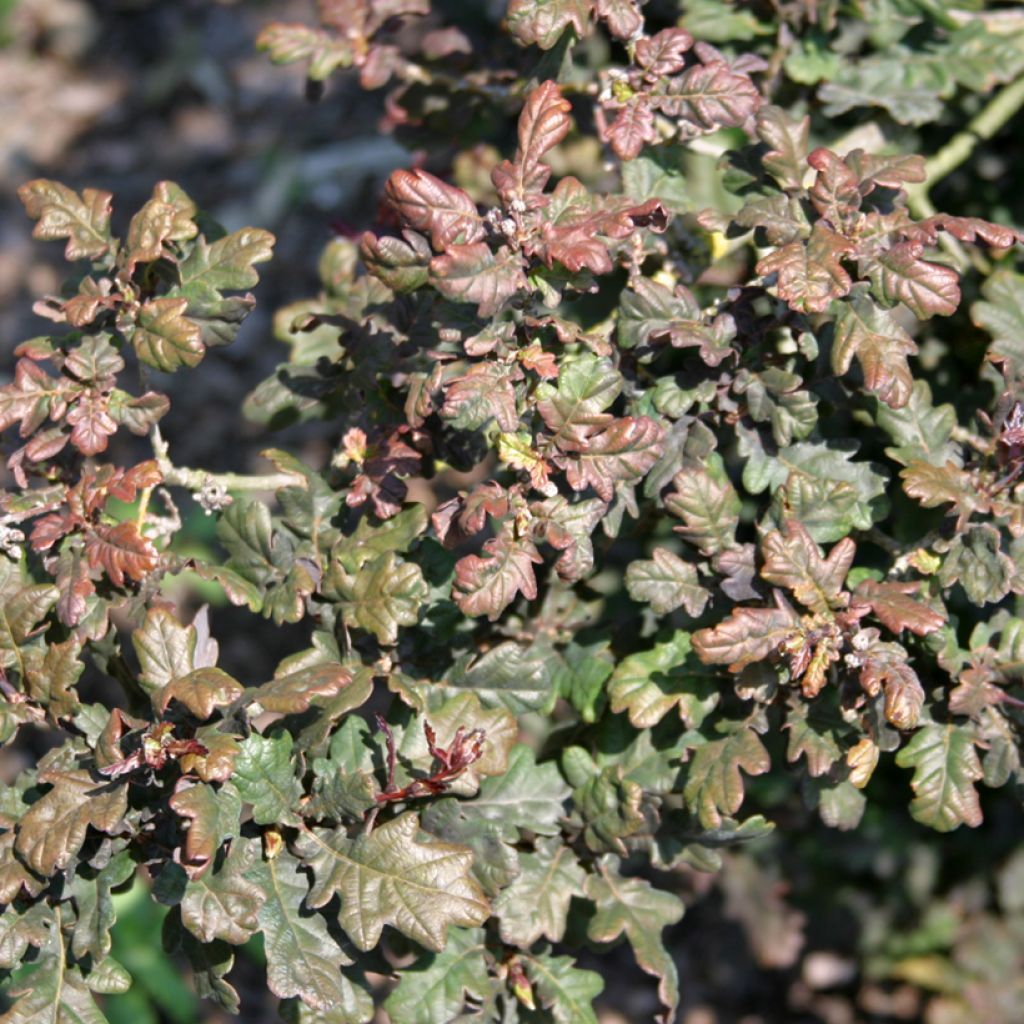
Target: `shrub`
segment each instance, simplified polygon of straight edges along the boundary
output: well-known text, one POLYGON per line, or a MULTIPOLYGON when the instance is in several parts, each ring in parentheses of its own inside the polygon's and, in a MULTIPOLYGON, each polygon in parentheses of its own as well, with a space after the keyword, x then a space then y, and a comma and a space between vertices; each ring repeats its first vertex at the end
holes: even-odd
MULTIPOLYGON (((191 961, 198 993, 235 1013, 240 999, 227 979, 237 947, 261 935, 269 985, 287 1020, 365 1022, 375 1013, 365 971, 394 976, 384 1007, 395 1022, 590 1020, 603 979, 573 957, 626 939, 671 1020, 680 1002, 675 962, 660 939, 682 916, 680 872, 718 870, 724 851, 769 835, 774 815, 797 836, 813 811, 832 829, 855 829, 873 792, 885 807, 895 779, 912 818, 942 833, 983 822, 979 788, 1019 784, 1024 573, 1023 279, 1009 264, 1022 234, 974 215, 936 213, 928 192, 1022 106, 1024 49, 983 18, 912 4, 887 31, 812 5, 783 5, 771 21, 710 0, 685 6, 685 28, 632 0, 510 0, 501 38, 471 4, 431 13, 428 0, 321 0, 322 27, 270 24, 258 42, 276 62, 307 61, 314 96, 335 71, 355 66, 365 90, 388 86, 387 123, 413 144, 431 141, 419 165, 388 178, 378 230, 330 242, 321 260, 322 294, 287 306, 275 321, 290 358, 248 398, 245 414, 268 426, 323 420, 336 445, 321 467, 272 448, 269 474, 214 473, 177 466, 159 427, 170 400, 148 386, 150 371, 192 370, 239 332, 275 239, 257 227, 226 233, 167 181, 115 236, 110 193, 36 179, 19 191, 39 239, 63 241, 76 276, 36 309, 57 326, 19 346, 13 381, 0 389, 0 427, 17 436, 2 501, 0 739, 46 728, 55 744, 0 794, 0 967, 10 973, 8 1022, 102 1020, 94 995, 124 991, 131 979, 111 955, 112 895, 143 870, 166 914, 163 943, 191 961), (179 575, 276 624, 301 624, 310 640, 263 678, 242 683, 220 667, 206 607, 190 618, 163 586, 179 575), (177 504, 187 494, 215 517, 222 558, 184 555, 177 504), (973 103, 971 122, 929 161, 902 151, 900 130, 947 115, 955 129, 973 103), (151 457, 124 467, 106 462, 109 439, 122 428, 150 440, 151 457), (963 354, 962 274, 983 292, 970 314, 992 341, 963 354)), ((968 967, 932 1006, 945 1022, 989 1004, 968 967)))

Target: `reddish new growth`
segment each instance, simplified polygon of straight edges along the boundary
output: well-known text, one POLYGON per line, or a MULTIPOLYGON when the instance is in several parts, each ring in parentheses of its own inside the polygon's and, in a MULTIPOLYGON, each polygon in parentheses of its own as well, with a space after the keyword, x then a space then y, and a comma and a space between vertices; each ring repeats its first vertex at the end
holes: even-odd
POLYGON ((436 734, 428 722, 424 722, 424 730, 430 754, 440 766, 428 777, 414 780, 404 788, 396 788, 394 781, 396 751, 393 732, 380 714, 375 716, 378 727, 385 735, 387 747, 387 786, 376 798, 379 803, 398 801, 439 794, 447 790, 448 786, 470 766, 482 757, 485 732, 482 728, 467 732, 464 726, 459 726, 449 746, 445 748, 436 745, 436 734))
POLYGON ((163 768, 169 760, 175 760, 187 754, 195 754, 202 755, 208 752, 204 745, 193 739, 176 739, 173 735, 173 724, 165 722, 152 725, 142 736, 140 747, 126 757, 98 770, 100 774, 110 778, 116 778, 146 766, 156 772, 163 768))

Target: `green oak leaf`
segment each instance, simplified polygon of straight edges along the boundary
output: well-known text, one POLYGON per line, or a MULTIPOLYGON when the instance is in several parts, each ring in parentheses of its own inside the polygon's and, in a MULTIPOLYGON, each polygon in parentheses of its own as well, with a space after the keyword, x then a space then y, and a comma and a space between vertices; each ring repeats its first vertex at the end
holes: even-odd
POLYGON ((419 565, 400 560, 392 550, 377 557, 360 568, 351 587, 351 598, 344 606, 346 619, 353 625, 373 633, 382 645, 392 646, 398 642, 398 627, 416 625, 420 609, 428 596, 429 588, 419 565))
POLYGON ((302 821, 297 811, 303 791, 300 781, 296 778, 292 758, 293 739, 288 732, 272 737, 266 737, 254 732, 241 743, 234 765, 233 781, 243 800, 253 806, 253 820, 258 824, 278 824, 297 825, 302 821))
POLYGON ((258 914, 258 923, 263 936, 267 962, 267 982, 272 992, 282 998, 297 997, 313 1010, 330 1011, 342 1006, 359 1021, 369 1020, 372 1014, 372 999, 368 993, 348 979, 341 969, 352 962, 328 931, 324 917, 308 909, 308 879, 299 861, 283 850, 277 857, 259 862, 248 870, 246 877, 264 893, 266 899, 258 914))
POLYGON ((678 631, 669 640, 656 644, 651 650, 628 656, 615 669, 607 686, 613 712, 628 711, 630 721, 637 729, 653 726, 674 708, 690 728, 698 728, 719 701, 714 672, 707 670, 693 653, 689 633, 678 631))
POLYGON ((542 936, 553 942, 561 941, 565 933, 571 897, 582 894, 587 876, 570 847, 557 838, 537 840, 536 852, 520 854, 520 874, 500 894, 494 905, 494 913, 499 918, 501 939, 507 943, 527 950, 542 936))
POLYGON ((110 931, 117 919, 111 890, 125 882, 134 874, 136 865, 128 851, 124 850, 117 854, 100 871, 90 871, 88 877, 81 868, 69 887, 68 893, 74 898, 77 914, 71 942, 71 952, 79 961, 90 955, 97 964, 110 954, 112 942, 110 931))
POLYGON ((200 235, 184 260, 179 263, 180 286, 186 295, 194 294, 217 299, 221 290, 242 290, 254 287, 260 281, 253 264, 270 261, 275 238, 271 233, 257 228, 244 228, 210 243, 200 235))
POLYGON ((682 606, 691 617, 699 617, 710 597, 711 593, 700 584, 695 566, 668 549, 659 547, 654 549, 651 560, 635 560, 628 566, 625 578, 627 590, 634 601, 650 603, 653 611, 659 615, 667 615, 682 606))
POLYGON ((558 694, 555 685, 557 662, 548 647, 540 643, 530 646, 512 641, 503 641, 482 654, 465 656, 456 662, 443 681, 431 684, 430 690, 450 696, 468 690, 476 693, 484 707, 504 707, 517 716, 531 710, 545 713, 553 706, 558 694))
POLYGON ((573 800, 585 823, 583 836, 588 849, 598 853, 612 851, 624 854, 626 849, 622 840, 643 828, 644 818, 641 808, 643 789, 638 783, 624 777, 623 766, 617 765, 608 767, 577 786, 573 793, 573 800))
MULTIPOLYGON (((45 945, 50 937, 55 923, 51 908, 46 903, 33 903, 25 907, 7 905, 0 915, 0 969, 7 971, 15 968, 20 964, 29 948, 39 949, 45 945)), ((104 936, 109 939, 109 928, 113 921, 112 914, 103 914, 104 936)), ((96 919, 99 900, 94 899, 87 912, 88 917, 96 919)), ((90 929, 89 941, 79 948, 87 949, 94 944, 92 940, 95 929, 90 929)), ((82 887, 83 892, 89 888, 93 880, 89 880, 82 887)), ((109 902, 109 887, 105 894, 109 902)))
POLYGON ((244 845, 236 841, 227 857, 188 881, 181 899, 181 915, 184 926, 203 943, 209 943, 219 939, 232 945, 243 945, 260 927, 259 914, 269 894, 247 874, 255 859, 252 842, 244 845))
POLYGON ((643 879, 622 877, 619 872, 620 862, 618 856, 608 855, 597 860, 597 873, 587 876, 586 895, 596 905, 596 913, 588 922, 587 937, 598 942, 612 942, 624 934, 632 947, 638 963, 646 972, 659 978, 659 995, 670 1019, 677 1009, 679 999, 677 970, 671 956, 662 943, 661 935, 663 928, 676 923, 683 917, 683 902, 673 894, 659 890, 643 879))
POLYGON ((565 812, 564 805, 571 792, 556 764, 551 762, 538 765, 532 750, 523 743, 511 749, 507 771, 503 774, 483 780, 476 798, 461 803, 463 813, 470 818, 480 817, 503 825, 529 829, 539 834, 552 835, 558 831, 558 822, 565 812))
POLYGON ((548 1012, 555 1024, 599 1024, 592 1005, 593 1000, 604 989, 604 982, 599 974, 576 967, 573 959, 568 956, 555 957, 545 953, 537 953, 531 955, 521 954, 519 958, 527 977, 532 984, 536 1002, 548 1012))
POLYGON ((445 949, 438 953, 429 953, 399 972, 399 983, 384 1002, 384 1008, 393 1020, 416 1024, 436 1024, 440 1021, 454 1021, 464 1012, 468 995, 481 1004, 496 990, 496 980, 490 975, 483 930, 478 929, 450 928, 445 949))
POLYGON ((341 898, 340 923, 359 950, 370 950, 378 944, 384 925, 390 925, 435 953, 444 948, 448 925, 475 926, 486 920, 490 911, 486 897, 470 874, 473 854, 468 848, 438 841, 424 841, 417 814, 410 811, 351 840, 344 831, 313 830, 302 832, 296 847, 304 862, 312 868, 315 880, 306 903, 314 909, 326 905, 337 892, 341 898))
POLYGON ((915 769, 911 785, 915 795, 910 807, 911 813, 916 820, 941 832, 951 831, 963 823, 975 828, 982 823, 982 812, 974 783, 983 777, 983 772, 976 752, 974 737, 968 728, 951 724, 933 723, 922 726, 913 736, 911 740, 896 756, 898 766, 915 769))
POLYGON ((877 423, 890 437, 895 444, 885 450, 887 455, 903 466, 916 462, 925 462, 938 467, 943 467, 952 460, 959 465, 959 449, 950 439, 957 422, 955 408, 949 404, 934 406, 928 381, 916 380, 913 385, 907 403, 900 408, 891 408, 884 404, 879 404, 875 416, 877 423))
POLYGON ((996 271, 986 279, 980 290, 986 301, 975 302, 971 307, 971 317, 974 323, 988 332, 993 339, 989 347, 989 358, 1000 364, 1013 379, 1019 378, 1024 371, 1024 275, 1004 268, 996 271))
POLYGON ((353 673, 340 663, 312 664, 298 668, 294 671, 280 671, 287 666, 282 664, 272 680, 250 691, 252 699, 267 711, 288 714, 305 712, 317 698, 330 698, 343 691, 353 680, 353 673))
POLYGON ((472 874, 488 896, 493 898, 519 875, 519 855, 514 845, 519 836, 518 829, 513 825, 465 813, 473 804, 452 798, 431 801, 422 813, 422 825, 425 831, 442 840, 469 848, 473 854, 472 874))
POLYGON ((720 458, 716 454, 706 465, 684 469, 674 479, 674 491, 666 497, 665 506, 668 511, 682 520, 684 524, 673 529, 696 547, 703 555, 710 556, 736 546, 735 532, 738 525, 741 502, 725 471, 720 458))
POLYGON ((148 610, 143 625, 132 633, 132 643, 141 666, 140 682, 148 692, 155 693, 174 681, 187 676, 193 670, 197 636, 194 625, 183 626, 167 608, 156 607, 148 610))

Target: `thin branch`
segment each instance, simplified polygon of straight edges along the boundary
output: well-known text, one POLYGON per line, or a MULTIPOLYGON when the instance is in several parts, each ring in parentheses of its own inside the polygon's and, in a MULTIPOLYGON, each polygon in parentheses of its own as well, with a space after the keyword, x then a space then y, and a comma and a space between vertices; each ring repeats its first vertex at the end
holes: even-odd
POLYGON ((251 475, 231 472, 213 473, 206 470, 176 466, 170 460, 167 443, 163 439, 158 426, 153 426, 151 434, 151 441, 155 458, 165 484, 187 488, 193 491, 201 491, 212 486, 220 487, 227 491, 271 491, 290 486, 302 485, 304 481, 300 475, 284 472, 251 475))
MULTIPOLYGON (((936 184, 969 159, 979 142, 992 138, 1018 113, 1024 104, 1024 76, 1002 88, 968 124, 966 128, 955 136, 925 163, 925 182, 908 190, 908 208, 917 219, 926 219, 937 212, 929 197, 929 192, 936 184)), ((990 265, 980 254, 970 255, 954 237, 943 234, 939 243, 953 258, 961 271, 972 264, 986 272, 990 265)))

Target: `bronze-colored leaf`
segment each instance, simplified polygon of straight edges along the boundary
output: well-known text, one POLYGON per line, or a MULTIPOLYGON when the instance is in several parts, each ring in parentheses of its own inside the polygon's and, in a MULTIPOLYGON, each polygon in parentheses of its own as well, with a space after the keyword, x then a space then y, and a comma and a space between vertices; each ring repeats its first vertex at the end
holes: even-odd
POLYGON ((98 259, 108 252, 111 243, 110 226, 112 194, 103 190, 85 189, 81 196, 58 182, 45 179, 37 179, 20 186, 18 194, 29 216, 38 221, 33 231, 33 236, 44 240, 67 239, 65 255, 67 260, 98 259))
POLYGON ((507 205, 517 199, 528 206, 538 204, 537 196, 543 189, 551 173, 549 168, 541 162, 542 157, 564 139, 571 127, 571 105, 562 95, 556 82, 546 80, 531 92, 521 113, 518 124, 518 147, 514 162, 503 161, 492 171, 492 181, 507 205))
POLYGON ((188 305, 188 299, 169 297, 154 299, 143 304, 139 312, 136 328, 131 340, 140 359, 154 368, 169 372, 184 366, 194 367, 202 360, 205 349, 199 325, 185 316, 188 305))
POLYGON ((813 612, 826 615, 834 608, 843 607, 848 603, 848 595, 843 593, 845 579, 856 551, 856 544, 849 538, 845 538, 833 547, 827 558, 822 558, 818 547, 798 520, 788 520, 785 525, 786 534, 774 530, 762 539, 761 546, 766 559, 760 575, 767 581, 790 590, 798 601, 813 612))
POLYGON ((910 595, 917 593, 921 584, 914 582, 887 582, 879 583, 872 580, 863 580, 854 593, 854 605, 867 605, 878 620, 896 634, 906 629, 921 637, 942 628, 947 618, 922 602, 913 599, 910 595))
POLYGON ((799 617, 791 606, 780 603, 776 608, 734 608, 729 618, 713 628, 703 629, 694 634, 692 641, 694 650, 706 664, 727 664, 730 672, 739 672, 747 665, 762 660, 771 654, 801 626, 799 617))
POLYGON ((815 224, 808 242, 797 241, 783 246, 761 259, 757 265, 757 271, 761 276, 777 275, 777 293, 795 310, 811 313, 824 311, 832 300, 847 295, 853 282, 839 261, 854 251, 854 246, 848 240, 825 227, 820 222, 815 224))
POLYGON ((127 786, 123 783, 97 782, 87 770, 76 769, 66 771, 50 770, 40 774, 40 783, 50 783, 52 787, 27 811, 18 824, 15 849, 33 871, 45 878, 68 866, 81 848, 90 827, 110 834, 118 825, 127 809, 127 786))
POLYGON ((471 244, 453 246, 447 252, 432 259, 429 266, 431 280, 442 295, 454 301, 476 304, 480 317, 493 317, 509 298, 528 287, 520 255, 507 246, 503 246, 494 254, 484 241, 471 244))
POLYGON ((504 527, 499 535, 488 541, 483 547, 484 557, 468 554, 456 564, 453 597, 463 613, 473 616, 487 614, 490 620, 494 621, 519 593, 531 600, 537 596, 537 586, 532 565, 543 562, 533 542, 528 538, 517 538, 510 524, 504 527))
POLYGON ((425 171, 395 170, 385 186, 385 197, 399 215, 404 225, 429 234, 435 250, 445 251, 455 245, 464 246, 484 239, 484 227, 475 205, 469 195, 461 189, 449 185, 425 171))
POLYGON ((194 669, 186 675, 173 680, 160 690, 156 702, 158 709, 162 712, 166 711, 171 701, 175 700, 184 705, 200 720, 208 719, 217 708, 228 706, 242 694, 244 687, 224 671, 215 667, 208 666, 194 669))
POLYGON ((947 266, 922 260, 923 246, 917 242, 900 242, 878 257, 877 263, 870 273, 874 295, 888 303, 902 302, 921 320, 927 319, 934 315, 950 316, 957 309, 961 297, 958 274, 947 266))
POLYGON ((124 586, 126 577, 140 582, 159 565, 159 554, 149 539, 140 535, 134 522, 127 521, 111 526, 101 525, 86 533, 85 550, 90 565, 94 568, 102 567, 111 581, 117 586, 124 586))
POLYGON ((906 358, 917 353, 917 345, 898 323, 890 312, 881 308, 858 290, 840 308, 836 321, 836 330, 832 353, 833 370, 838 374, 847 373, 855 354, 862 368, 865 386, 892 408, 900 408, 908 403, 914 381, 906 358))

